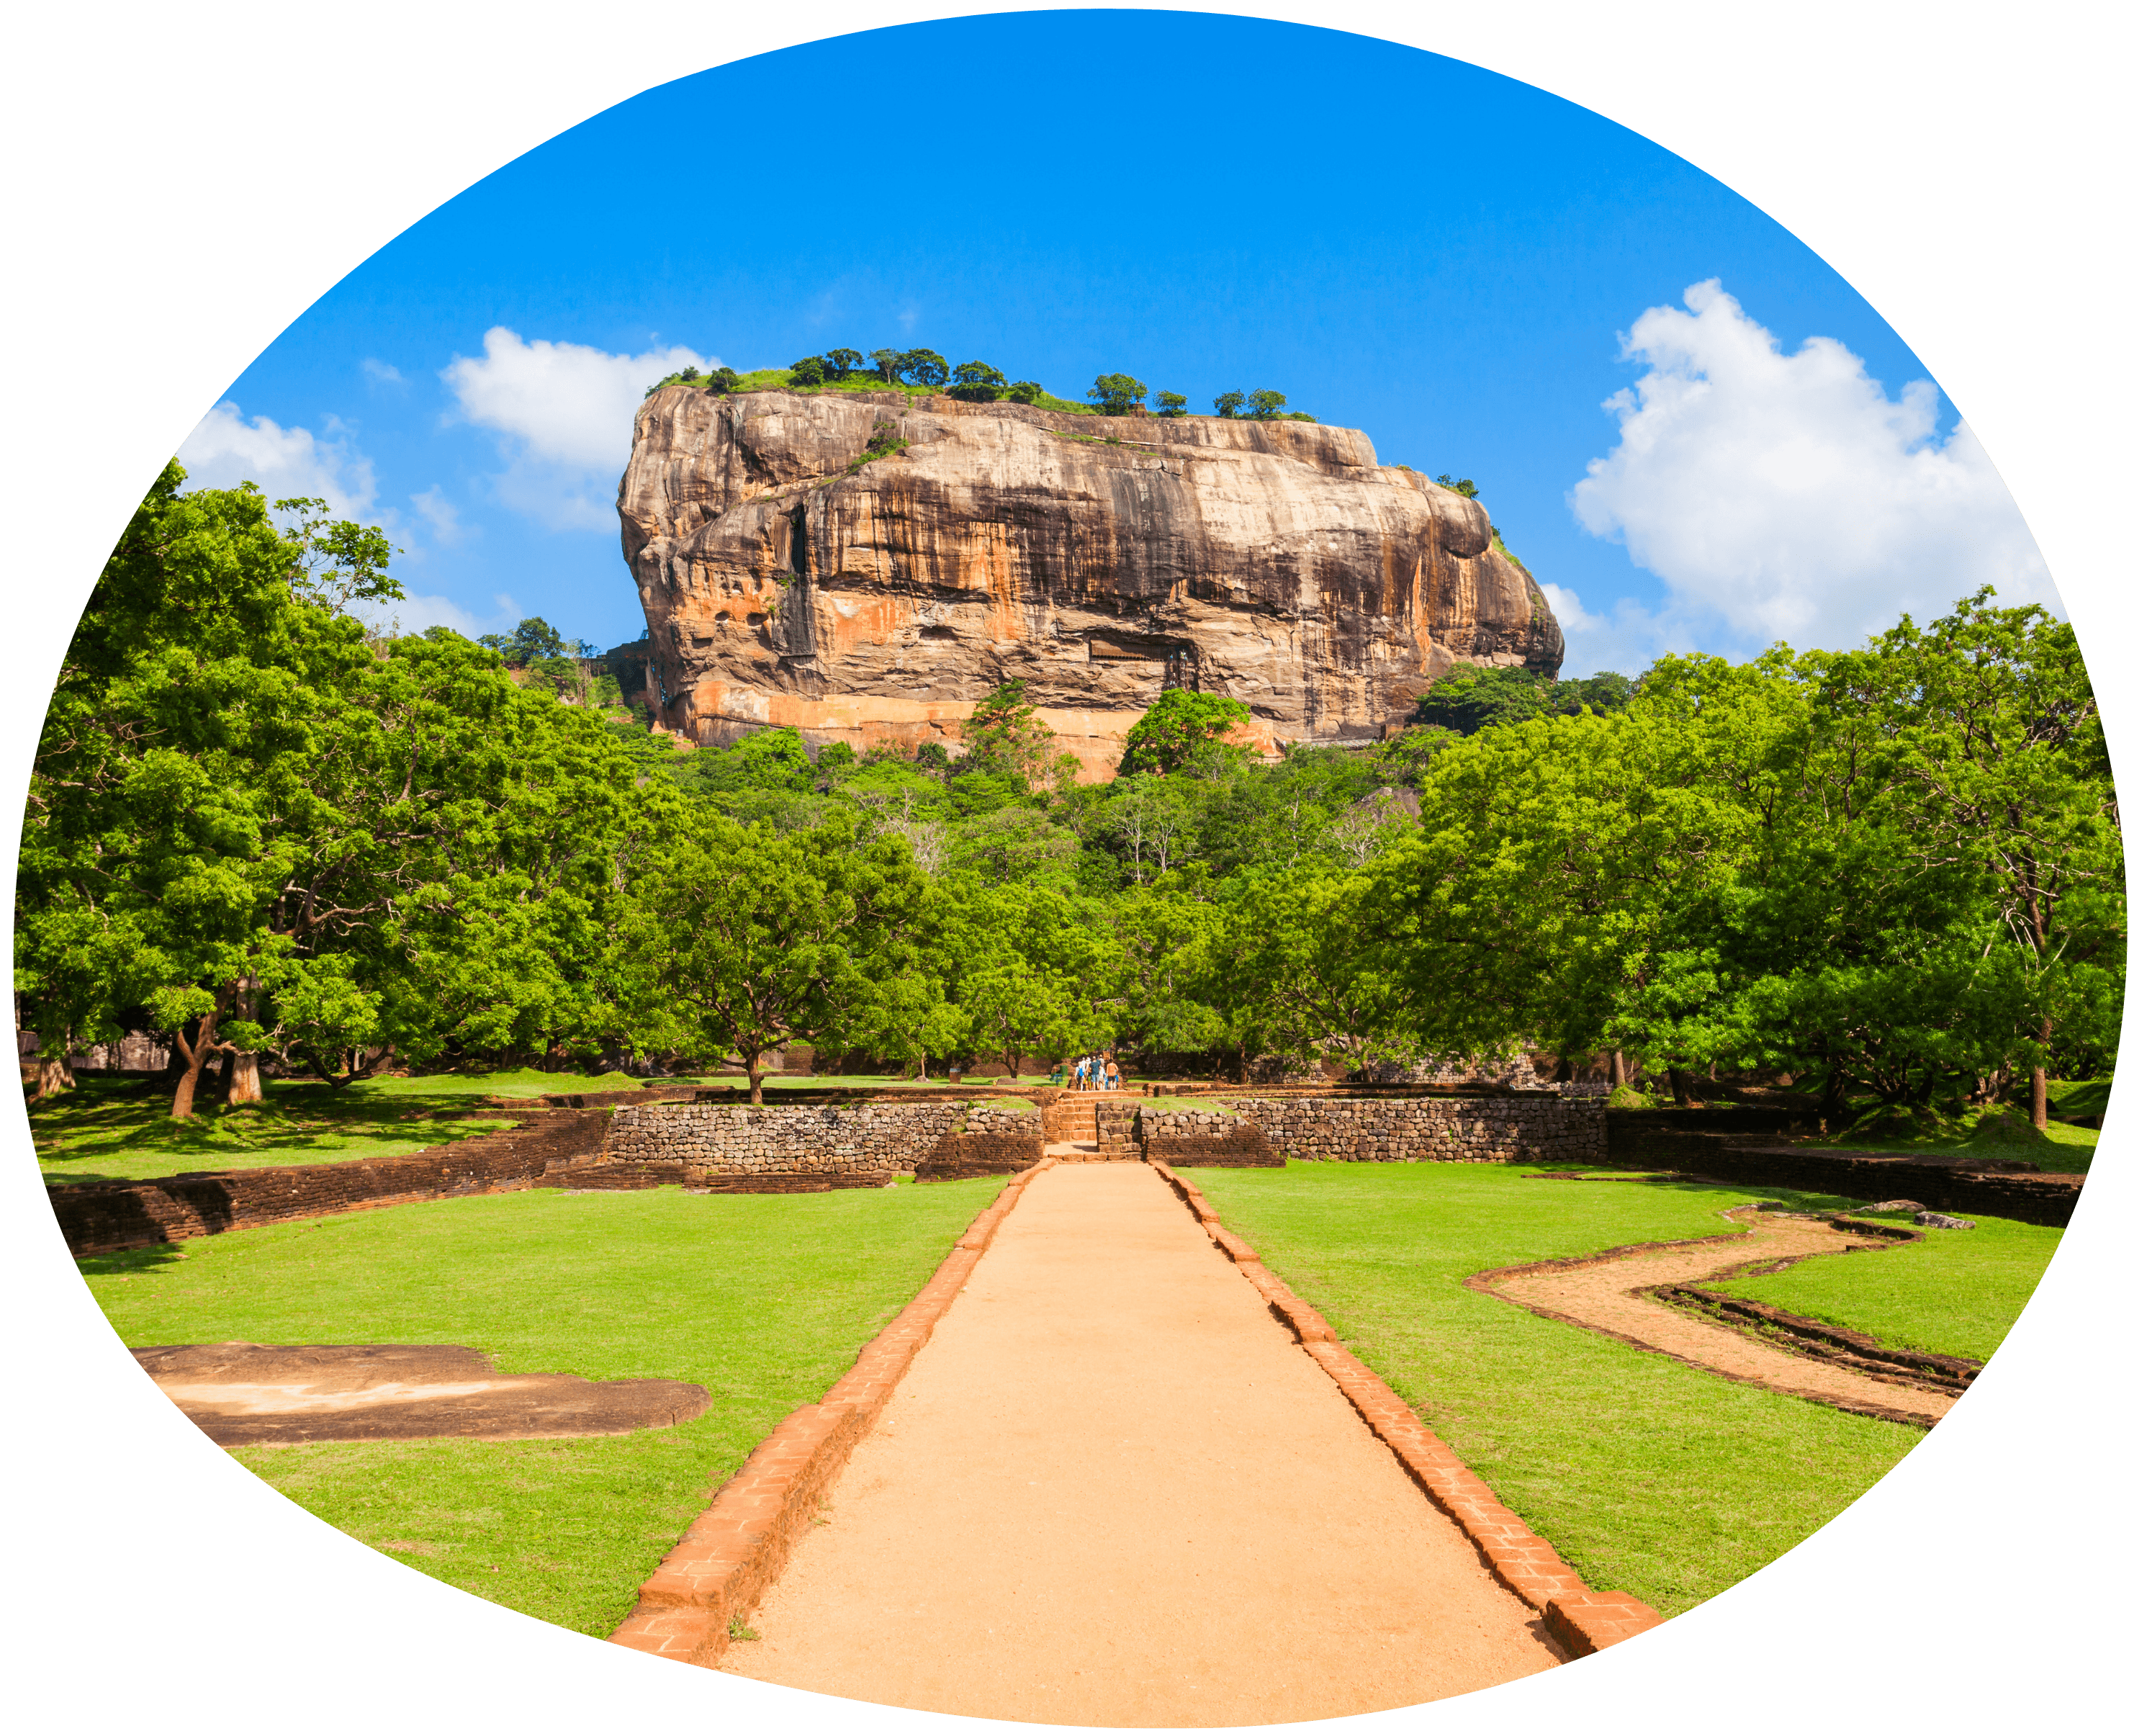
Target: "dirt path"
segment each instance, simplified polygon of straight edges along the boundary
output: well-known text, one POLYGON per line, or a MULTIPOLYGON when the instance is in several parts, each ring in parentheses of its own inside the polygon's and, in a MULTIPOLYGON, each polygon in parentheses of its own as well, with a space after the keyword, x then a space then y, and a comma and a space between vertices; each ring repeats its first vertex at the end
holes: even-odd
POLYGON ((1151 1170, 1139 1163, 1081 1163, 1038 1175, 842 1475, 824 1524, 804 1539, 751 1622, 761 1638, 727 1651, 727 1671, 878 1704, 1032 1722, 1113 1726, 1218 1726, 1325 1718, 1423 1702, 1535 1672, 1562 1659, 1534 1613, 1493 1579, 1453 1523, 1432 1506, 1151 1170))
MULTIPOLYGON (((1803 1255, 1834 1255, 1873 1241, 1871 1237, 1808 1217, 1773 1215, 1745 1209, 1726 1215, 1749 1231, 1745 1238, 1634 1251, 1594 1263, 1482 1274, 1470 1282, 1476 1287, 1554 1318, 1609 1333, 1644 1348, 1673 1355, 1701 1369, 1787 1394, 1931 1423, 1946 1414, 1955 1396, 1921 1385, 1884 1380, 1782 1351, 1743 1331, 1729 1328, 1634 1293, 1660 1284, 1700 1283, 1750 1262, 1803 1255)), ((1900 1249, 1850 1257, 1903 1258, 1900 1249)))

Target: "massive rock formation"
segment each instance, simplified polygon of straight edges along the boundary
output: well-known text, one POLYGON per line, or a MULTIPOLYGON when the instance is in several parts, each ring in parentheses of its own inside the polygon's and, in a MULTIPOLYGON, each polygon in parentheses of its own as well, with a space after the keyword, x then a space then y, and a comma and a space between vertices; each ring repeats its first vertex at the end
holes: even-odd
POLYGON ((730 397, 671 385, 643 404, 618 500, 624 552, 640 592, 649 636, 619 672, 662 726, 709 745, 767 726, 794 726, 811 742, 954 740, 976 701, 1002 681, 1019 678, 1053 728, 1093 772, 1116 766, 1126 730, 1169 684, 1224 693, 1247 704, 1257 744, 1378 738, 1456 661, 1521 665, 1553 675, 1562 637, 1537 585, 1494 541, 1484 508, 1405 469, 1383 467, 1361 432, 1296 422, 1069 416, 1022 406, 870 394, 758 392, 730 397))

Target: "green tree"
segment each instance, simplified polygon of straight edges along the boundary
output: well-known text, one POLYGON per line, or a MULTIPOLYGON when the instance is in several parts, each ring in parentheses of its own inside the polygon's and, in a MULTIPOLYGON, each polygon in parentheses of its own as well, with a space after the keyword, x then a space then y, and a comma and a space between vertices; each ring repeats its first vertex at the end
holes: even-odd
POLYGON ((1253 419, 1273 419, 1280 417, 1287 403, 1285 395, 1278 392, 1265 389, 1253 391, 1248 400, 1249 416, 1253 419))
POLYGON ((958 365, 953 370, 951 395, 964 401, 990 402, 1000 397, 1008 386, 1006 376, 998 370, 982 361, 970 361, 958 365))
POLYGON ((869 358, 874 365, 874 370, 885 384, 893 386, 901 384, 906 366, 905 352, 892 348, 883 348, 872 351, 869 358))
POLYGON ((1055 737, 1026 695, 1026 684, 1019 679, 999 684, 981 700, 960 730, 968 766, 975 770, 992 770, 1031 786, 1038 783, 1051 771, 1055 757, 1055 737))
POLYGON ((516 666, 531 665, 543 660, 564 657, 569 649, 561 635, 542 617, 538 616, 520 620, 508 633, 482 635, 475 641, 498 653, 506 663, 516 666))
POLYGON ((1547 679, 1525 668, 1462 665, 1437 679, 1417 704, 1413 715, 1415 721, 1470 735, 1493 725, 1515 723, 1546 713, 1552 708, 1547 679))
POLYGON ((1472 479, 1462 478, 1456 481, 1448 473, 1440 473, 1435 479, 1438 485, 1465 497, 1472 499, 1479 497, 1479 489, 1472 479))
POLYGON ((705 383, 707 389, 721 395, 729 394, 739 389, 741 384, 741 375, 731 367, 722 366, 712 370, 706 377, 705 383))
POLYGON ((618 937, 630 984, 633 1040, 641 1050, 673 1048, 698 1056, 735 1054, 748 1073, 751 1103, 761 1103, 765 1056, 789 1044, 842 1040, 867 1024, 877 979, 923 913, 925 883, 900 840, 883 837, 865 844, 847 820, 804 833, 780 836, 707 814, 635 885, 618 937))
POLYGON ((860 352, 849 348, 839 347, 827 351, 823 358, 833 380, 842 381, 850 377, 859 367, 864 358, 860 352))
POLYGON ((1129 730, 1119 773, 1123 777, 1145 771, 1171 772, 1180 769, 1200 748, 1219 741, 1249 720, 1249 709, 1242 703, 1224 696, 1174 687, 1163 692, 1157 701, 1129 730))
POLYGON ((825 358, 818 355, 808 355, 791 365, 789 384, 798 387, 816 387, 825 384, 831 375, 831 370, 825 358))
POLYGON ((900 359, 902 372, 914 384, 936 389, 947 385, 949 377, 949 368, 944 357, 932 350, 921 348, 903 352, 900 359))
POLYGON ((1185 394, 1166 391, 1156 393, 1157 414, 1167 418, 1181 417, 1186 413, 1188 399, 1185 394))
POLYGON ((1121 373, 1109 373, 1098 375, 1086 395, 1104 416, 1123 416, 1131 414, 1147 396, 1147 388, 1142 381, 1121 373))
POLYGON ((1009 385, 1002 395, 1009 401, 1034 405, 1046 395, 1041 384, 1031 380, 1020 380, 1009 385))
POLYGON ((1247 403, 1245 394, 1238 390, 1218 394, 1213 400, 1218 416, 1225 419, 1238 418, 1247 403))

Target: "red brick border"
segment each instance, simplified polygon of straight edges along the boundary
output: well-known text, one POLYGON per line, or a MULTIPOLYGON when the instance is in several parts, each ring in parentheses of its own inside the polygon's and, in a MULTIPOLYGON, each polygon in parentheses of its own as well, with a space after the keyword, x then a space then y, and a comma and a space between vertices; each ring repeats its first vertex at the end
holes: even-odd
POLYGON ((1662 1616, 1625 1592, 1595 1593, 1547 1542, 1497 1500, 1493 1492, 1383 1380, 1345 1349, 1325 1318, 1263 1265, 1254 1250, 1227 1230, 1197 1187, 1159 1161, 1152 1167, 1190 1208, 1211 1238, 1291 1328, 1365 1422, 1434 1502, 1459 1525, 1499 1582, 1543 1615, 1549 1632, 1575 1657, 1586 1655, 1659 1624, 1662 1616))
POLYGON ((726 1483, 640 1590, 637 1607, 610 1637, 611 1642, 701 1667, 715 1668, 728 1644, 730 1622, 750 1611, 778 1577, 798 1537, 809 1529, 817 1507, 911 1361, 953 1302, 1029 1179, 1056 1161, 1047 1158, 1011 1180, 991 1206, 974 1218, 927 1284, 860 1353, 852 1367, 817 1404, 800 1406, 781 1422, 726 1483))

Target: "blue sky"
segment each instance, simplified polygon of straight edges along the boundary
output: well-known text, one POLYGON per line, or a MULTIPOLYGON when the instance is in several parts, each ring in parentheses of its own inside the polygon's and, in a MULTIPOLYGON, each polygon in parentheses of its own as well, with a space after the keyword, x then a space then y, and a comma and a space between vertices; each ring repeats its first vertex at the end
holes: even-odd
POLYGON ((183 453, 201 483, 254 476, 273 494, 319 491, 395 532, 409 626, 441 619, 480 631, 529 613, 603 646, 639 636, 643 619, 620 555, 611 502, 636 395, 683 351, 742 367, 781 365, 832 346, 925 346, 1078 397, 1098 372, 1123 370, 1207 411, 1216 392, 1272 386, 1320 419, 1367 430, 1383 461, 1475 478, 1509 545, 1548 588, 1567 628, 1567 672, 1640 666, 1661 648, 1749 653, 1774 637, 1837 645, 1991 579, 2008 599, 2053 601, 2050 581, 1999 479, 1903 341, 1845 283, 1780 226, 1682 160, 1590 112, 1483 70, 1368 38, 1209 14, 1020 13, 867 32, 720 68, 645 93, 529 153, 418 223, 322 297, 234 382, 183 453))

